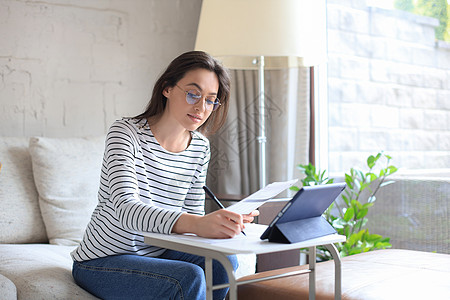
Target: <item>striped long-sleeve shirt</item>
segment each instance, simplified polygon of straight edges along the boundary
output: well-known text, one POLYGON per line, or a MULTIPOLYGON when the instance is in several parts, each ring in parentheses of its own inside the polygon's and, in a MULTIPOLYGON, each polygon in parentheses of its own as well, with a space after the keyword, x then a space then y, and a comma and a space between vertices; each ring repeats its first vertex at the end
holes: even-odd
POLYGON ((98 204, 92 215, 80 245, 71 253, 73 260, 82 261, 113 255, 124 254, 131 254, 147 256, 158 256, 165 250, 145 243, 141 232, 157 232, 166 234, 170 233, 174 224, 183 212, 204 215, 204 192, 202 188, 205 183, 207 169, 210 157, 210 149, 208 140, 198 132, 191 132, 192 138, 187 150, 177 153, 172 153, 166 150, 157 142, 150 129, 146 120, 124 119, 113 123, 107 135, 98 196, 98 204))

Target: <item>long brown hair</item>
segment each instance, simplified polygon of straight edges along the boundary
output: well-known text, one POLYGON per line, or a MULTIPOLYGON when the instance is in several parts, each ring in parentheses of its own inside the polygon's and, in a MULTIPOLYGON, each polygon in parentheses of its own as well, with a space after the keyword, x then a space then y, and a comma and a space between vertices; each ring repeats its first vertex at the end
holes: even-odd
POLYGON ((173 60, 156 82, 153 89, 152 96, 145 111, 135 118, 158 118, 163 112, 166 106, 167 99, 163 94, 164 89, 168 87, 174 87, 185 75, 189 71, 197 69, 205 69, 215 73, 218 78, 219 84, 218 96, 221 104, 197 130, 205 135, 210 135, 216 132, 225 122, 229 107, 230 87, 230 76, 227 69, 218 61, 210 55, 201 51, 191 51, 182 54, 173 60))

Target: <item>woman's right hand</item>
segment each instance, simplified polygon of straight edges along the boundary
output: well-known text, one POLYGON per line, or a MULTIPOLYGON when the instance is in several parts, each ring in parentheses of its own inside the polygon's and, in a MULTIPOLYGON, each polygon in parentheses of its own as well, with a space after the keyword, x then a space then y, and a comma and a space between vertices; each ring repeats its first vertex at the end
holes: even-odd
POLYGON ((173 227, 172 231, 178 233, 193 233, 199 236, 207 238, 231 238, 239 234, 244 228, 243 218, 241 214, 235 213, 225 209, 221 209, 203 216, 193 215, 185 213, 181 215, 173 227))

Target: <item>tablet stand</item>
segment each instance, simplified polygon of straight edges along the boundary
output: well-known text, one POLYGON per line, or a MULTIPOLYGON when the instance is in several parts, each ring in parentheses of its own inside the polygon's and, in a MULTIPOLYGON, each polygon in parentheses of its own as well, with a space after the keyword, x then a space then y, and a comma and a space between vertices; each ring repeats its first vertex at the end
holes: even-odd
POLYGON ((317 216, 319 217, 315 217, 293 221, 275 225, 269 234, 268 238, 270 242, 287 243, 295 243, 308 240, 327 235, 336 233, 336 230, 330 225, 326 219, 321 216, 317 216))

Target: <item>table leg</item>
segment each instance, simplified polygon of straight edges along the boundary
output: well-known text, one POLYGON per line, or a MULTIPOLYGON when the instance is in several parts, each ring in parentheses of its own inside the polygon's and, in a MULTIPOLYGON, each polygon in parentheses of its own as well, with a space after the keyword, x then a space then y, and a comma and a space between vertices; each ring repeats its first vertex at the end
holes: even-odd
POLYGON ((234 278, 234 276, 232 276, 232 277, 229 281, 230 286, 228 294, 229 300, 237 300, 237 287, 236 282, 234 278))
POLYGON ((342 282, 341 280, 342 276, 341 261, 339 253, 337 250, 336 246, 333 244, 327 244, 326 247, 330 252, 333 258, 335 265, 335 299, 337 300, 341 300, 342 288, 342 282))
POLYGON ((213 288, 212 290, 213 282, 213 275, 212 262, 212 258, 208 257, 205 257, 205 271, 206 291, 206 299, 213 299, 213 288))
POLYGON ((315 300, 316 290, 315 284, 316 282, 316 274, 315 270, 316 264, 316 248, 317 247, 313 246, 309 248, 309 268, 311 272, 309 274, 309 299, 311 300, 315 300))
POLYGON ((221 253, 215 252, 211 252, 207 255, 206 252, 202 254, 205 255, 205 269, 206 289, 207 293, 206 294, 206 299, 212 299, 213 284, 212 271, 212 263, 213 259, 214 259, 221 263, 225 269, 227 273, 228 279, 228 284, 224 284, 225 286, 229 285, 229 289, 228 296, 229 300, 237 300, 237 284, 233 267, 230 261, 226 255, 221 253))
POLYGON ((227 272, 229 288, 228 297, 229 300, 237 300, 237 284, 235 276, 235 273, 230 261, 227 256, 221 253, 218 253, 215 257, 215 259, 219 261, 223 266, 227 272))

